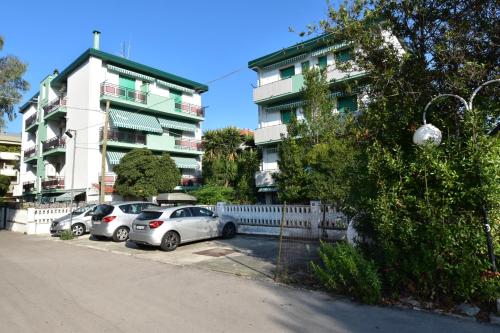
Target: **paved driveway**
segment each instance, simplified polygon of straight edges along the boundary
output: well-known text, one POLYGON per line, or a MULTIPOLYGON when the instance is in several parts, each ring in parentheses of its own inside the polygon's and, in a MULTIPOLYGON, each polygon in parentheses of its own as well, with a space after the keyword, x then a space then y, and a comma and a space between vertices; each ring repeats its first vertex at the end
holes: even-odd
POLYGON ((83 246, 73 246, 73 242, 59 242, 40 237, 4 232, 0 232, 0 332, 51 332, 239 332, 430 332, 498 332, 498 326, 494 326, 421 312, 360 305, 322 293, 296 289, 276 284, 268 280, 244 279, 233 275, 193 268, 189 265, 183 267, 143 259, 137 256, 120 255, 106 251, 99 251, 83 246))
POLYGON ((38 236, 54 241, 106 251, 180 266, 189 266, 259 279, 266 279, 273 278, 278 247, 278 239, 274 237, 254 236, 239 235, 232 239, 227 240, 217 239, 181 245, 174 252, 165 252, 153 247, 147 248, 138 248, 132 243, 116 243, 112 241, 100 241, 87 234, 79 238, 69 241, 61 241, 58 237, 38 236))

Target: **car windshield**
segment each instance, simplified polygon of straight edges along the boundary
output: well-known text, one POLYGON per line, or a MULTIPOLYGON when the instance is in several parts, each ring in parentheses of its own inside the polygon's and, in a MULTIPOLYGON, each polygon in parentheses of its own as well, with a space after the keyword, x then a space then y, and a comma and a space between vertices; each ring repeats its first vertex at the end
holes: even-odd
POLYGON ((80 215, 84 213, 90 208, 92 207, 89 206, 85 206, 81 207, 73 211, 72 214, 73 216, 80 215))

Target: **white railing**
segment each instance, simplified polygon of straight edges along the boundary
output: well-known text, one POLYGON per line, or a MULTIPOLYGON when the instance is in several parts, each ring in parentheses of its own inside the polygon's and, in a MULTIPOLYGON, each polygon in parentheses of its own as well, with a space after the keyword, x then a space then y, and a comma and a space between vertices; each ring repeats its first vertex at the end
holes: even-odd
POLYGON ((287 136, 287 124, 280 124, 278 125, 264 127, 256 129, 254 133, 254 140, 256 145, 264 143, 277 141, 281 140, 282 136, 287 136))

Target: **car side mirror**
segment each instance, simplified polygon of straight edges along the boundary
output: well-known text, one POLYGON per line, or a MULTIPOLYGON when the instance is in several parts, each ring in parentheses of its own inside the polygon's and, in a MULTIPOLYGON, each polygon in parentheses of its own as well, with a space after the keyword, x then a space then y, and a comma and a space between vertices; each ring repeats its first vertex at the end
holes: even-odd
POLYGON ((215 213, 213 213, 212 216, 212 218, 216 218, 219 216, 215 213))

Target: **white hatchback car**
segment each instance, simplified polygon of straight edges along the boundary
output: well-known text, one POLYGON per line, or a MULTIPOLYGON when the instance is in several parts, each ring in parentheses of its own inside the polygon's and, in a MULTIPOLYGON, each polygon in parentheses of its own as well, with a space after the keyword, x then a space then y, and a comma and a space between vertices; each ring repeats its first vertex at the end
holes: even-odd
POLYGON ((163 251, 172 251, 176 249, 179 244, 205 239, 213 238, 217 237, 230 238, 235 236, 237 231, 237 225, 234 218, 227 216, 218 216, 214 213, 206 208, 195 206, 178 206, 174 207, 162 207, 145 209, 133 222, 129 235, 129 241, 139 245, 147 245, 160 246, 163 251))

